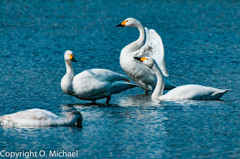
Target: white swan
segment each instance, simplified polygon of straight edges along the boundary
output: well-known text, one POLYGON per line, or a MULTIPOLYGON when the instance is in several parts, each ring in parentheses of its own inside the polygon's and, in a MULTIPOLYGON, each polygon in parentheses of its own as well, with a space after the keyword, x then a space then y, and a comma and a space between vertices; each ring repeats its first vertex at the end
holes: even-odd
MULTIPOLYGON (((154 58, 161 69, 163 73, 166 78, 168 76, 168 72, 166 68, 164 57, 164 49, 161 37, 157 34, 155 30, 151 29, 149 30, 145 26, 145 31, 141 23, 137 20, 133 18, 128 18, 121 23, 116 27, 137 27, 140 33, 140 35, 138 39, 123 48, 120 55, 120 64, 122 68, 130 78, 134 80, 137 84, 147 92, 148 91, 153 91, 157 82, 157 79, 155 73, 150 69, 144 65, 135 61, 134 58, 136 56, 140 57, 141 56, 150 56, 154 58)), ((165 89, 168 90, 174 88, 176 86, 167 80, 166 81, 165 89)))
POLYGON ((228 91, 229 90, 223 90, 211 87, 206 87, 206 86, 190 84, 177 87, 171 90, 167 93, 163 95, 164 83, 164 79, 158 66, 154 59, 150 57, 146 57, 138 58, 140 57, 135 57, 136 60, 140 61, 151 69, 156 73, 157 79, 157 84, 151 96, 153 100, 215 100, 219 99, 222 95, 228 91))
POLYGON ((77 111, 68 112, 67 116, 65 118, 61 117, 60 117, 49 111, 41 109, 28 109, 30 110, 21 111, 16 113, 5 115, 0 117, 0 121, 1 125, 6 126, 37 126, 41 127, 46 126, 73 126, 82 127, 82 115, 77 111))
POLYGON ((66 65, 66 73, 63 77, 61 81, 61 89, 62 89, 64 93, 74 96, 82 100, 90 100, 94 102, 95 102, 96 99, 104 98, 108 98, 107 99, 106 103, 108 104, 110 100, 110 96, 112 95, 137 86, 137 85, 131 83, 126 76, 117 73, 109 70, 103 69, 89 69, 82 72, 74 76, 74 73, 71 61, 76 62, 76 61, 72 52, 73 51, 67 50, 64 55, 64 57, 66 65))

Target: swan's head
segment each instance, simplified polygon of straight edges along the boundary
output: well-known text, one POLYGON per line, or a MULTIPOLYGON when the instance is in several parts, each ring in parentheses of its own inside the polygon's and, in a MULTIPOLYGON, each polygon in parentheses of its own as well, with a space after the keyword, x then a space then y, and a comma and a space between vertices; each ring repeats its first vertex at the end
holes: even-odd
POLYGON ((73 52, 71 50, 67 50, 64 55, 65 60, 70 61, 77 62, 77 61, 74 57, 73 52))
POLYGON ((82 119, 83 121, 81 113, 77 111, 71 111, 73 112, 68 112, 67 119, 70 121, 79 128, 82 128, 82 119))
POLYGON ((141 24, 139 21, 133 18, 128 18, 126 19, 116 26, 117 27, 135 27, 141 24))
POLYGON ((149 57, 134 57, 135 59, 141 62, 148 67, 151 68, 154 66, 155 62, 153 58, 149 57))

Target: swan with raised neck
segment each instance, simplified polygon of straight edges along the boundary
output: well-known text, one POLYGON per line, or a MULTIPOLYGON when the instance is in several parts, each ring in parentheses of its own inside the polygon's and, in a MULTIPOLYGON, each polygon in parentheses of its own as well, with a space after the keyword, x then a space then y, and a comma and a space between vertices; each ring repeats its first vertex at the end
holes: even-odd
POLYGON ((70 61, 77 62, 75 58, 74 57, 73 52, 71 50, 67 50, 64 55, 64 57, 66 68, 66 73, 62 79, 61 82, 61 88, 63 91, 65 93, 70 95, 73 94, 73 88, 72 83, 74 76, 74 71, 72 66, 72 62, 70 61))
POLYGON ((138 28, 139 32, 139 38, 135 41, 131 43, 123 48, 122 52, 134 52, 138 50, 144 45, 146 37, 144 28, 143 27, 141 23, 137 20, 133 18, 127 18, 126 20, 121 23, 121 24, 125 24, 121 26, 128 27, 134 27, 138 28))
MULTIPOLYGON (((122 68, 128 76, 147 92, 148 91, 153 91, 157 82, 157 79, 154 72, 150 69, 144 65, 135 62, 134 57, 137 54, 143 51, 145 46, 147 37, 146 32, 142 24, 137 20, 133 18, 128 18, 121 23, 116 27, 134 27, 138 28, 139 32, 139 38, 135 41, 129 44, 122 49, 120 56, 120 64, 122 68)), ((166 85, 165 89, 171 89, 175 87, 175 85, 168 81, 166 81, 166 85)), ((153 37, 156 38, 160 38, 158 34, 157 36, 159 37, 153 37)), ((157 34, 155 31, 155 35, 157 34)))

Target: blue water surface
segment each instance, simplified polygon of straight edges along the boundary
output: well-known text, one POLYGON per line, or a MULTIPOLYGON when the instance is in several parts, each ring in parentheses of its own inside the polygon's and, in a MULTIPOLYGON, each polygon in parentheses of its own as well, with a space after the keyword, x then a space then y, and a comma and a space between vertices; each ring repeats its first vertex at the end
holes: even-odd
POLYGON ((240 20, 240 2, 231 0, 223 1, 214 0, 210 1, 205 0, 201 1, 192 0, 188 1, 141 1, 137 0, 129 1, 116 0, 112 1, 102 0, 39 1, 3 0, 0 3, 0 94, 0 115, 12 113, 23 110, 34 108, 46 109, 59 115, 70 109, 78 110, 82 113, 84 120, 82 129, 71 127, 25 128, 0 128, 0 151, 43 151, 47 153, 51 150, 79 151, 79 158, 240 158, 240 83, 240 20), (106 68, 124 74, 119 64, 119 56, 122 48, 139 37, 137 28, 116 28, 115 26, 128 17, 134 17, 141 21, 144 26, 155 29, 163 39, 167 68, 170 74, 169 80, 177 85, 190 84, 200 84, 213 87, 232 90, 224 95, 220 101, 167 101, 159 104, 151 101, 150 95, 145 95, 142 89, 136 88, 113 95, 109 106, 105 106, 105 99, 97 100, 98 104, 91 104, 87 101, 82 101, 63 93, 60 87, 60 82, 66 70, 63 55, 65 51, 69 49, 73 51, 78 62, 73 65, 76 73, 92 68, 106 68))

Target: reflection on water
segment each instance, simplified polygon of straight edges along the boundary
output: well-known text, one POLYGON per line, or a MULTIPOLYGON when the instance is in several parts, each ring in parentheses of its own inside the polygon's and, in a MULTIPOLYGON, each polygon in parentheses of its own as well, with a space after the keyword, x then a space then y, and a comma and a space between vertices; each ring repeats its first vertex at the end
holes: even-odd
POLYGON ((142 94, 140 95, 132 95, 124 97, 120 99, 119 100, 119 104, 122 106, 128 107, 129 106, 135 106, 139 107, 146 106, 154 106, 161 105, 151 100, 151 94, 142 94))

